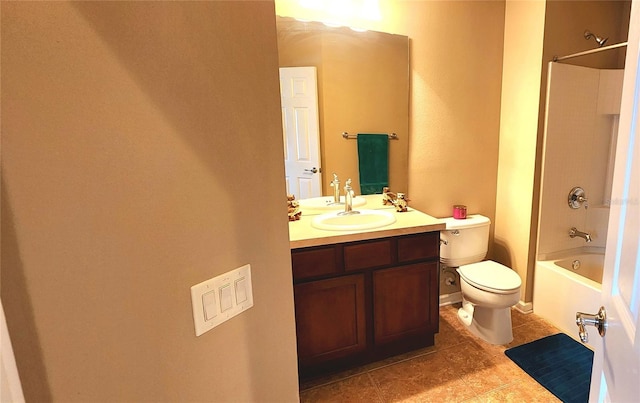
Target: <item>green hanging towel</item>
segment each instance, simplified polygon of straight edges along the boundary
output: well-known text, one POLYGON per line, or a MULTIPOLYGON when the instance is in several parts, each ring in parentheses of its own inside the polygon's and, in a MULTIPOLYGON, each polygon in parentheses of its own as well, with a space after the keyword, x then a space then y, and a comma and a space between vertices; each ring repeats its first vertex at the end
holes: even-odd
POLYGON ((387 134, 365 134, 360 133, 357 135, 358 157, 361 195, 374 194, 381 194, 383 187, 388 186, 388 156, 389 138, 387 134))

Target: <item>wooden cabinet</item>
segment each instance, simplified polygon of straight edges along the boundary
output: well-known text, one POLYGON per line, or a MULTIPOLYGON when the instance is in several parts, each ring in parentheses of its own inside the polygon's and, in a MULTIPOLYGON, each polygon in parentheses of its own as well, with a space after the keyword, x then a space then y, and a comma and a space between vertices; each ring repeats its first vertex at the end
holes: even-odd
POLYGON ((374 342, 378 345, 428 336, 430 332, 437 327, 438 305, 433 303, 433 284, 438 284, 437 271, 437 263, 432 262, 428 263, 420 263, 373 271, 373 302, 374 342))
POLYGON ((434 335, 438 330, 438 290, 439 232, 424 233, 297 249, 292 250, 292 259, 299 367, 301 378, 337 370, 434 344, 434 335))
POLYGON ((364 351, 366 347, 365 306, 364 275, 359 274, 309 282, 295 286, 294 294, 296 305, 296 320, 298 344, 298 357, 301 365, 307 366, 352 355, 364 351))

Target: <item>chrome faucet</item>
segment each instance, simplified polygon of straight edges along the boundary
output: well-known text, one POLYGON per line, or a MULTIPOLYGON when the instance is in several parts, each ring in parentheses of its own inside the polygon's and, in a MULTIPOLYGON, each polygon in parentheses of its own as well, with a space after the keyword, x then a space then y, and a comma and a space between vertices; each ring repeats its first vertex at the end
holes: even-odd
POLYGON ((344 189, 345 193, 345 208, 344 212, 337 213, 340 215, 345 215, 358 214, 361 212, 352 210, 353 198, 355 194, 351 185, 351 179, 347 179, 344 189))
POLYGON ((340 187, 339 189, 340 182, 336 173, 333 173, 333 179, 330 183, 330 184, 334 189, 334 203, 336 204, 340 203, 340 187))
POLYGON ((591 235, 588 233, 579 231, 574 227, 573 227, 569 230, 569 234, 570 238, 580 237, 581 238, 585 239, 586 242, 591 242, 592 240, 591 235))

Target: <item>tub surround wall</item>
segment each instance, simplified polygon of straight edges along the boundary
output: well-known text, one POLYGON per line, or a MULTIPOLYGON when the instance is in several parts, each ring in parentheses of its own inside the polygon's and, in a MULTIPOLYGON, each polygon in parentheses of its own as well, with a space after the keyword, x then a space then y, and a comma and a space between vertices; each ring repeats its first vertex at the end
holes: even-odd
MULTIPOLYGON (((528 273, 530 281, 527 290, 527 300, 531 302, 534 270, 538 237, 538 227, 541 186, 542 164, 542 154, 545 125, 545 110, 546 106, 548 66, 554 55, 560 56, 572 54, 580 51, 595 48, 594 42, 589 44, 582 35, 586 27, 597 32, 606 33, 610 44, 627 41, 631 0, 615 1, 595 1, 546 1, 544 19, 543 55, 540 61, 542 69, 541 79, 539 88, 540 100, 538 111, 536 165, 534 174, 534 205, 531 220, 531 234, 529 252, 529 266, 528 273)), ((620 68, 624 67, 625 48, 618 48, 568 60, 562 64, 578 65, 596 68, 620 68)), ((567 195, 570 189, 566 189, 567 195)))
POLYGON ((576 259, 592 260, 594 256, 585 256, 584 252, 604 252, 609 212, 607 205, 610 194, 610 159, 613 155, 611 146, 615 148, 616 115, 619 114, 622 84, 622 70, 604 70, 549 62, 549 80, 547 90, 547 116, 544 142, 538 232, 538 259, 535 265, 535 285, 533 293, 534 312, 569 334, 577 335, 575 324, 575 312, 597 312, 600 301, 601 284, 560 266, 556 261, 564 259, 566 265, 576 259), (575 185, 584 188, 588 202, 588 208, 571 209, 567 200, 570 191, 575 185), (587 244, 583 238, 570 238, 567 233, 571 227, 592 234, 593 241, 587 244))
POLYGON ((622 70, 603 70, 551 62, 547 112, 547 123, 543 157, 543 168, 538 241, 538 253, 542 259, 549 253, 587 246, 605 248, 608 220, 607 193, 610 150, 615 124, 615 116, 619 112, 622 83, 622 70), (573 209, 568 206, 567 199, 570 190, 576 186, 583 187, 588 199, 588 208, 573 209), (583 238, 570 238, 567 233, 571 227, 592 234, 593 241, 587 244, 583 238))

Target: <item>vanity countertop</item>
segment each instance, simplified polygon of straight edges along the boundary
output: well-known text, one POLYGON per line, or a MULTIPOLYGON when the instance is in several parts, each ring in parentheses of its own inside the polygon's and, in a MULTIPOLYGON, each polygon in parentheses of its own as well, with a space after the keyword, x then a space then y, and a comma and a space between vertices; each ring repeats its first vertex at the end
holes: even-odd
POLYGON ((445 230, 445 224, 443 220, 436 218, 409 207, 408 212, 396 212, 394 206, 383 206, 381 194, 361 196, 368 200, 364 206, 354 207, 354 210, 364 209, 371 210, 383 210, 393 213, 396 218, 396 222, 386 226, 367 230, 347 231, 337 231, 316 229, 311 224, 313 217, 319 214, 327 213, 327 211, 309 210, 302 209, 302 214, 300 220, 289 222, 289 236, 291 249, 373 239, 378 238, 427 232, 445 230))

